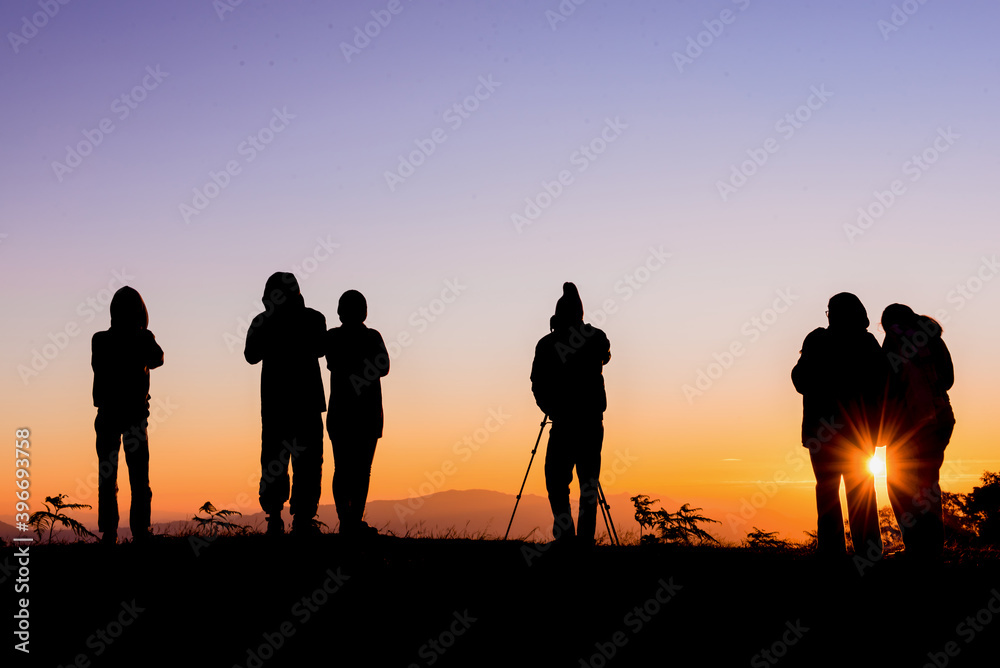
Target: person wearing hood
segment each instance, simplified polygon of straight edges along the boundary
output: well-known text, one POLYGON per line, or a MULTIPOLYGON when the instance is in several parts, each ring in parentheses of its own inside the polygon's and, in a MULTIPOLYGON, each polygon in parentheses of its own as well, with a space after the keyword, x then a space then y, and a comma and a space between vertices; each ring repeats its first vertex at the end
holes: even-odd
POLYGON ((576 285, 566 282, 550 322, 550 333, 537 342, 530 376, 532 392, 538 406, 552 422, 545 458, 546 489, 554 519, 553 533, 557 543, 566 544, 575 540, 584 548, 593 545, 595 539, 599 478, 604 430, 603 413, 608 407, 602 367, 610 361, 610 343, 604 332, 583 321, 583 306, 576 285), (577 527, 574 531, 569 496, 574 467, 580 483, 580 503, 577 527))
POLYGON ((276 535, 285 532, 281 514, 285 501, 289 500, 293 534, 311 535, 319 531, 315 520, 321 489, 323 434, 322 413, 327 409, 318 358, 322 357, 326 323, 322 314, 305 306, 297 281, 292 273, 277 272, 268 278, 262 299, 265 311, 254 318, 247 332, 244 357, 251 365, 262 361, 261 384, 261 477, 258 500, 267 517, 267 534, 276 535), (294 474, 294 486, 290 480, 288 471, 290 461, 294 474))
POLYGON ((125 286, 116 291, 110 304, 111 325, 109 329, 95 333, 92 339, 93 399, 97 412, 95 423, 97 453, 99 460, 98 506, 98 527, 104 544, 116 544, 119 519, 117 496, 117 481, 119 456, 123 443, 131 491, 130 526, 134 542, 143 542, 151 536, 151 490, 149 482, 149 465, 148 426, 150 389, 149 370, 163 365, 164 354, 148 327, 148 313, 142 297, 135 289, 125 286))
POLYGON ((955 420, 948 393, 954 382, 954 370, 950 353, 941 336, 941 325, 930 317, 917 315, 909 306, 893 303, 883 311, 881 323, 886 335, 882 345, 889 365, 889 423, 892 427, 887 450, 887 484, 891 506, 901 531, 906 555, 911 558, 940 559, 943 547, 942 495, 939 482, 940 468, 955 425, 955 420))
POLYGON ((330 371, 330 398, 327 422, 335 463, 332 488, 342 534, 352 536, 378 533, 363 521, 373 460, 378 439, 382 437, 384 421, 380 379, 389 373, 389 357, 381 333, 364 325, 367 315, 367 301, 357 290, 347 290, 340 298, 337 312, 342 325, 326 332, 325 349, 327 366, 330 371))
POLYGON ((880 438, 880 417, 885 388, 887 370, 884 356, 876 339, 867 329, 870 323, 864 305, 852 293, 840 293, 830 298, 827 313, 830 326, 812 331, 804 340, 800 357, 791 374, 794 387, 803 397, 802 443, 808 448, 816 480, 817 524, 817 551, 821 556, 834 558, 846 555, 846 543, 839 490, 842 477, 846 488, 849 522, 855 553, 872 560, 881 558, 883 547, 878 520, 874 478, 868 466, 880 438))

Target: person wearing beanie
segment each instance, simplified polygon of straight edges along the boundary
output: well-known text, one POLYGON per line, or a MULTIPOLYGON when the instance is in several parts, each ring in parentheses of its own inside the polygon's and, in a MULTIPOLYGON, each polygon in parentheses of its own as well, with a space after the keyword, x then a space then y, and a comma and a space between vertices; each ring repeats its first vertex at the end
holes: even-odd
POLYGON ((389 357, 382 337, 379 332, 364 325, 367 315, 367 301, 357 290, 348 290, 341 296, 337 311, 342 325, 326 332, 324 349, 330 376, 330 398, 327 425, 334 456, 333 494, 340 524, 340 533, 346 536, 360 536, 377 533, 377 529, 368 526, 363 520, 373 460, 378 439, 383 435, 384 416, 380 381, 389 371, 389 357))
POLYGON ((886 334, 882 347, 890 368, 888 422, 891 426, 887 450, 887 484, 891 506, 901 531, 907 559, 937 560, 942 556, 944 536, 942 513, 942 495, 939 478, 945 450, 954 429, 955 419, 948 394, 954 382, 954 369, 950 353, 941 336, 943 328, 931 317, 917 315, 909 306, 893 303, 883 311, 881 323, 886 334))
POLYGON ((135 289, 125 285, 115 293, 110 304, 111 327, 107 330, 95 333, 92 339, 93 401, 98 410, 95 422, 96 448, 99 460, 98 505, 98 523, 102 544, 116 544, 119 519, 117 496, 117 478, 120 449, 124 446, 131 493, 129 525, 135 542, 141 542, 150 538, 151 508, 151 491, 149 483, 149 456, 148 433, 150 370, 162 366, 165 354, 148 328, 148 313, 142 297, 135 289))
POLYGON ((276 535, 284 533, 284 525, 281 515, 285 501, 290 500, 293 533, 306 536, 319 532, 315 520, 321 489, 323 434, 322 414, 327 408, 318 357, 322 357, 326 323, 322 314, 305 306, 297 281, 292 273, 278 272, 268 277, 262 299, 265 310, 254 318, 247 332, 244 357, 251 365, 262 361, 261 384, 261 477, 258 500, 267 517, 267 534, 276 535), (290 481, 288 470, 290 461, 294 472, 294 484, 290 481))
POLYGON ((794 387, 803 397, 802 444, 808 448, 816 480, 817 524, 817 551, 822 557, 839 558, 847 553, 839 490, 842 477, 846 488, 850 529, 855 553, 873 561, 881 558, 883 548, 877 513, 874 479, 868 465, 880 438, 880 418, 887 374, 885 358, 876 339, 867 329, 870 323, 864 305, 852 293, 839 293, 830 298, 827 313, 830 326, 812 331, 804 340, 800 357, 791 374, 794 387))
POLYGON ((607 405, 602 367, 610 361, 610 342, 604 332, 583 321, 583 306, 576 285, 566 282, 550 322, 550 332, 537 343, 530 377, 532 390, 536 403, 552 422, 545 458, 546 489, 554 519, 553 533, 557 543, 568 544, 574 541, 585 547, 593 545, 595 539, 599 478, 604 430, 603 415, 607 405), (580 505, 577 525, 574 529, 569 496, 574 467, 580 484, 580 505))

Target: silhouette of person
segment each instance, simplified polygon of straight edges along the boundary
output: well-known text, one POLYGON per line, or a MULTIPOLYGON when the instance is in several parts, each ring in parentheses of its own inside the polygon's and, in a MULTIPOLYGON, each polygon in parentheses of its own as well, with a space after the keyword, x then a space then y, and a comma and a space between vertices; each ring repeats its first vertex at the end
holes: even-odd
POLYGON ((942 496, 939 481, 939 471, 956 421, 947 392, 954 384, 954 370, 950 353, 941 336, 942 328, 933 318, 918 315, 908 306, 893 303, 883 311, 881 322, 886 335, 882 345, 889 365, 889 414, 892 431, 887 449, 887 485, 891 504, 900 529, 907 557, 933 560, 941 556, 943 545, 942 496))
POLYGON ((95 423, 97 455, 99 459, 98 522, 103 544, 116 544, 119 519, 117 496, 117 482, 119 455, 123 444, 131 491, 131 502, 129 522, 134 541, 143 542, 151 536, 151 490, 149 482, 149 451, 147 430, 149 413, 149 370, 163 365, 164 354, 148 327, 148 313, 142 297, 135 289, 125 286, 116 291, 110 304, 111 327, 107 330, 96 332, 92 339, 92 366, 94 373, 93 399, 97 412, 95 423))
POLYGON ((583 306, 576 285, 566 282, 550 322, 550 332, 536 344, 530 379, 536 404, 552 421, 545 459, 546 488, 554 520, 553 533, 558 544, 571 544, 575 540, 580 546, 588 547, 594 544, 601 455, 604 431, 603 414, 607 406, 603 367, 611 359, 610 342, 603 331, 583 322, 583 306), (577 527, 574 532, 569 496, 574 467, 579 480, 581 494, 577 527))
POLYGON ((866 310, 858 298, 850 293, 838 293, 829 300, 828 311, 829 327, 815 329, 804 340, 800 357, 791 374, 795 389, 803 395, 802 442, 809 450, 816 481, 817 522, 817 551, 823 557, 841 557, 846 551, 843 517, 839 494, 840 480, 844 480, 847 496, 849 522, 855 553, 873 559, 881 558, 883 546, 878 521, 874 479, 868 465, 876 447, 881 403, 886 381, 885 359, 875 337, 867 331, 869 324, 866 310))
POLYGON ((259 501, 267 517, 267 534, 276 535, 285 532, 281 514, 285 501, 290 499, 293 533, 303 535, 318 533, 315 520, 321 489, 323 435, 322 413, 327 408, 318 358, 323 355, 323 341, 326 331, 325 317, 319 312, 306 307, 294 274, 278 272, 268 277, 262 299, 265 310, 253 319, 246 338, 245 358, 251 365, 263 361, 261 377, 261 479, 259 489, 259 501), (288 471, 290 461, 294 474, 294 486, 290 482, 288 471))
POLYGON ((378 439, 382 437, 384 420, 380 379, 389 373, 389 357, 383 340, 379 332, 364 325, 367 314, 367 303, 364 296, 356 290, 347 290, 340 298, 337 311, 342 325, 326 332, 325 347, 327 366, 331 373, 329 406, 327 424, 333 450, 335 465, 332 487, 342 535, 377 534, 377 530, 367 525, 363 519, 370 481, 371 469, 378 439))

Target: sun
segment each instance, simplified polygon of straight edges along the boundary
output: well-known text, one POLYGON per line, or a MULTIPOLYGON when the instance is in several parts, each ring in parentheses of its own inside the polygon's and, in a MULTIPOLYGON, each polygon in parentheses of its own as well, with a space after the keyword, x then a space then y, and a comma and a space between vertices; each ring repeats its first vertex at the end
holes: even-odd
POLYGON ((868 470, 875 476, 884 476, 886 472, 885 462, 884 458, 875 455, 868 461, 868 470))

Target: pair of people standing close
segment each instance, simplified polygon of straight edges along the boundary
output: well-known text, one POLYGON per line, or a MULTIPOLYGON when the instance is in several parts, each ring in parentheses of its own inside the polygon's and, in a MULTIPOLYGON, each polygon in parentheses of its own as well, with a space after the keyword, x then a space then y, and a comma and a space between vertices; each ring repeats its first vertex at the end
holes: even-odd
POLYGON ((332 443, 335 463, 333 493, 342 534, 375 533, 362 519, 368 492, 371 468, 378 439, 382 436, 383 420, 380 378, 389 372, 389 359, 381 335, 363 324, 367 316, 367 305, 362 293, 350 289, 340 297, 338 312, 342 325, 327 331, 324 315, 306 307, 294 274, 279 272, 268 278, 262 300, 266 310, 254 318, 246 337, 245 358, 251 365, 262 361, 261 388, 261 417, 262 425, 260 503, 267 516, 267 533, 273 535, 285 532, 281 514, 285 501, 289 499, 293 533, 306 535, 319 533, 315 519, 320 495, 323 457, 322 413, 326 408, 318 358, 325 356, 332 376, 327 428, 332 443), (294 481, 288 475, 289 462, 293 469, 294 481))
POLYGON ((830 327, 813 330, 803 342, 800 359, 791 372, 793 385, 803 396, 802 442, 809 450, 816 481, 818 553, 829 558, 845 555, 846 547, 839 492, 841 477, 846 487, 849 523, 855 554, 880 558, 884 547, 879 526, 873 474, 868 465, 878 445, 887 444, 887 478, 890 500, 909 557, 935 558, 941 555, 943 540, 941 497, 938 476, 954 422, 947 393, 953 382, 953 367, 938 324, 931 318, 916 315, 910 308, 896 303, 886 308, 881 318, 886 334, 882 347, 867 329, 870 323, 865 308, 855 295, 841 292, 830 299, 827 313, 830 327))

